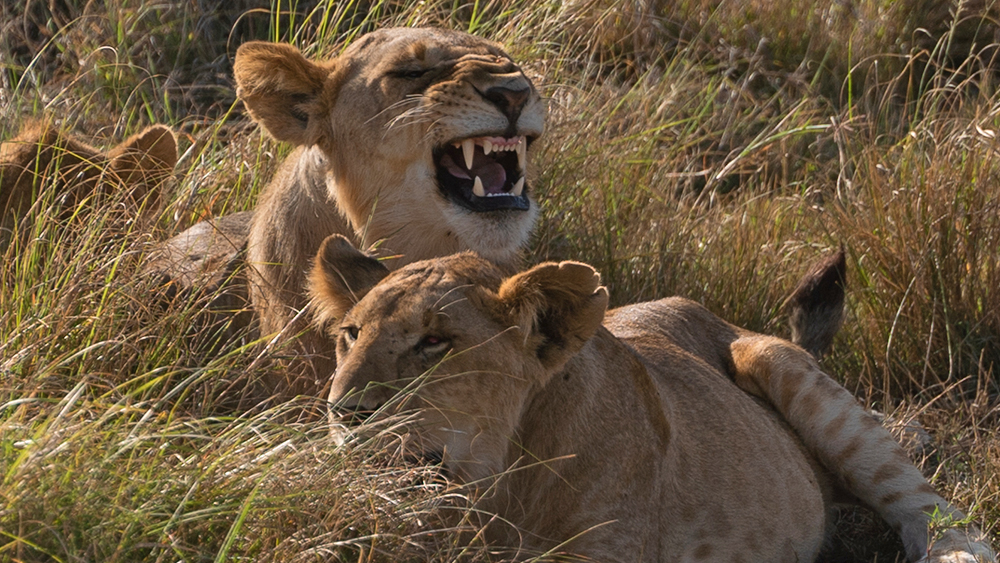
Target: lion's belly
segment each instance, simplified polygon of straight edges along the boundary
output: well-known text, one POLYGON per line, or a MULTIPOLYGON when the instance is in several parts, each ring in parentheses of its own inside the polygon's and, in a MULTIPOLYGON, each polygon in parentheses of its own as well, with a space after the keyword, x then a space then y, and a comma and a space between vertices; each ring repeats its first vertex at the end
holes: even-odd
POLYGON ((662 521, 661 560, 792 561, 813 561, 821 547, 826 529, 827 510, 824 479, 817 472, 798 441, 774 413, 738 389, 720 372, 657 337, 629 342, 643 358, 655 380, 670 423, 670 443, 660 469, 666 483, 661 499, 662 521))

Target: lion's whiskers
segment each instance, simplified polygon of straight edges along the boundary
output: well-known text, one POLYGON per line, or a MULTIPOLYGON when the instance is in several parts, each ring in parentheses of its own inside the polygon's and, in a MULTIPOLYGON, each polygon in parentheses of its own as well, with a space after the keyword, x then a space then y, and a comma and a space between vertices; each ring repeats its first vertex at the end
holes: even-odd
MULTIPOLYGON (((387 113, 397 110, 402 107, 413 104, 417 105, 406 112, 408 112, 418 108, 420 103, 423 99, 423 95, 411 95, 390 105, 386 108, 380 111, 364 122, 366 124, 370 124, 387 113)), ((398 116, 389 122, 390 123, 398 118, 398 116)))

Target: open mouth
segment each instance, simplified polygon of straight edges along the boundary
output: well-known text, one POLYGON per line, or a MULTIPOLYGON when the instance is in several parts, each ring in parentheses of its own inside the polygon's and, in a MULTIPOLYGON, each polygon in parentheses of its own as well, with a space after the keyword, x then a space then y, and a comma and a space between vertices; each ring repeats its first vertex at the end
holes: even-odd
POLYGON ((530 206, 524 176, 528 138, 524 136, 511 137, 487 136, 453 141, 435 149, 434 154, 439 188, 451 200, 457 204, 477 212, 504 210, 528 210, 530 206))

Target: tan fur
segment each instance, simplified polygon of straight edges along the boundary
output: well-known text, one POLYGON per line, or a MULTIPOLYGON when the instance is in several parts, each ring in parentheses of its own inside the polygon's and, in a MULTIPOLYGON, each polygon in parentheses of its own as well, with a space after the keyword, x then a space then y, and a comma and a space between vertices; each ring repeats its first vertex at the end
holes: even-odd
MULTIPOLYGON (((252 225, 248 248, 253 305, 260 316, 262 333, 295 334, 307 329, 306 319, 298 313, 305 307, 306 267, 327 235, 342 233, 364 248, 380 241, 379 253, 396 257, 390 267, 472 248, 497 263, 514 265, 534 222, 538 207, 528 198, 523 209, 475 211, 460 205, 439 186, 435 154, 465 139, 492 136, 532 139, 542 134, 545 106, 531 83, 497 43, 448 29, 382 29, 362 37, 329 61, 310 61, 292 46, 255 42, 240 46, 233 66, 239 94, 252 117, 277 139, 298 145, 261 196, 252 225)), ((308 332, 299 341, 298 354, 313 358, 319 374, 332 370, 331 348, 325 340, 308 332)), ((296 379, 293 369, 288 380, 276 384, 282 394, 316 393, 315 376, 296 379)))
POLYGON ((177 160, 176 140, 170 129, 161 125, 151 126, 108 151, 97 149, 46 122, 31 122, 14 138, 0 144, 0 216, 8 227, 14 217, 23 217, 40 198, 41 190, 54 185, 55 197, 69 213, 86 198, 127 189, 131 200, 138 203, 152 196, 155 201, 146 203, 146 208, 157 208, 161 183, 171 175, 177 160))
POLYGON ((107 232, 113 232, 116 225, 149 220, 161 209, 164 183, 172 176, 177 157, 175 137, 170 129, 160 125, 151 126, 107 151, 96 148, 55 127, 50 122, 34 121, 24 126, 17 136, 0 144, 0 252, 27 231, 27 227, 40 217, 57 220, 64 227, 89 221, 93 216, 88 212, 114 200, 118 205, 106 207, 111 213, 102 215, 107 232))
MULTIPOLYGON (((521 548, 521 557, 556 548, 600 561, 814 561, 824 539, 830 499, 825 466, 831 468, 834 479, 885 517, 900 533, 912 562, 927 556, 929 510, 962 518, 962 513, 937 495, 886 431, 860 408, 849 393, 820 371, 811 355, 788 342, 736 328, 691 301, 675 298, 621 308, 604 315, 608 297, 592 267, 577 263, 544 264, 509 278, 483 260, 469 253, 410 265, 390 274, 371 259, 370 272, 382 271, 383 280, 372 288, 355 283, 346 297, 339 271, 366 258, 333 236, 324 245, 311 277, 311 292, 319 310, 360 299, 331 332, 337 339, 338 363, 329 400, 338 406, 385 415, 412 411, 406 443, 414 455, 441 459, 448 472, 471 485, 480 508, 514 524, 522 533, 493 523, 489 532, 496 543, 521 548), (765 398, 773 409, 743 391, 765 398)), ((988 544, 975 530, 952 529, 926 561, 993 560, 988 544)))

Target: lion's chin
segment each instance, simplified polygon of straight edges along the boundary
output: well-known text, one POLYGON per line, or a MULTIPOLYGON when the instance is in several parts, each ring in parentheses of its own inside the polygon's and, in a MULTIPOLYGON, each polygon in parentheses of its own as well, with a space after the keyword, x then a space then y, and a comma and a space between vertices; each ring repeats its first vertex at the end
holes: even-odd
POLYGON ((518 259, 520 251, 527 244, 538 215, 539 207, 529 202, 528 209, 501 209, 488 213, 472 211, 464 207, 454 204, 450 198, 442 203, 445 224, 450 231, 457 233, 459 247, 473 251, 489 261, 496 263, 513 265, 518 259))
POLYGON ((524 174, 527 146, 532 140, 526 137, 483 136, 454 140, 434 149, 433 156, 439 189, 453 203, 474 212, 485 212, 511 210, 526 211, 531 208, 524 174))

